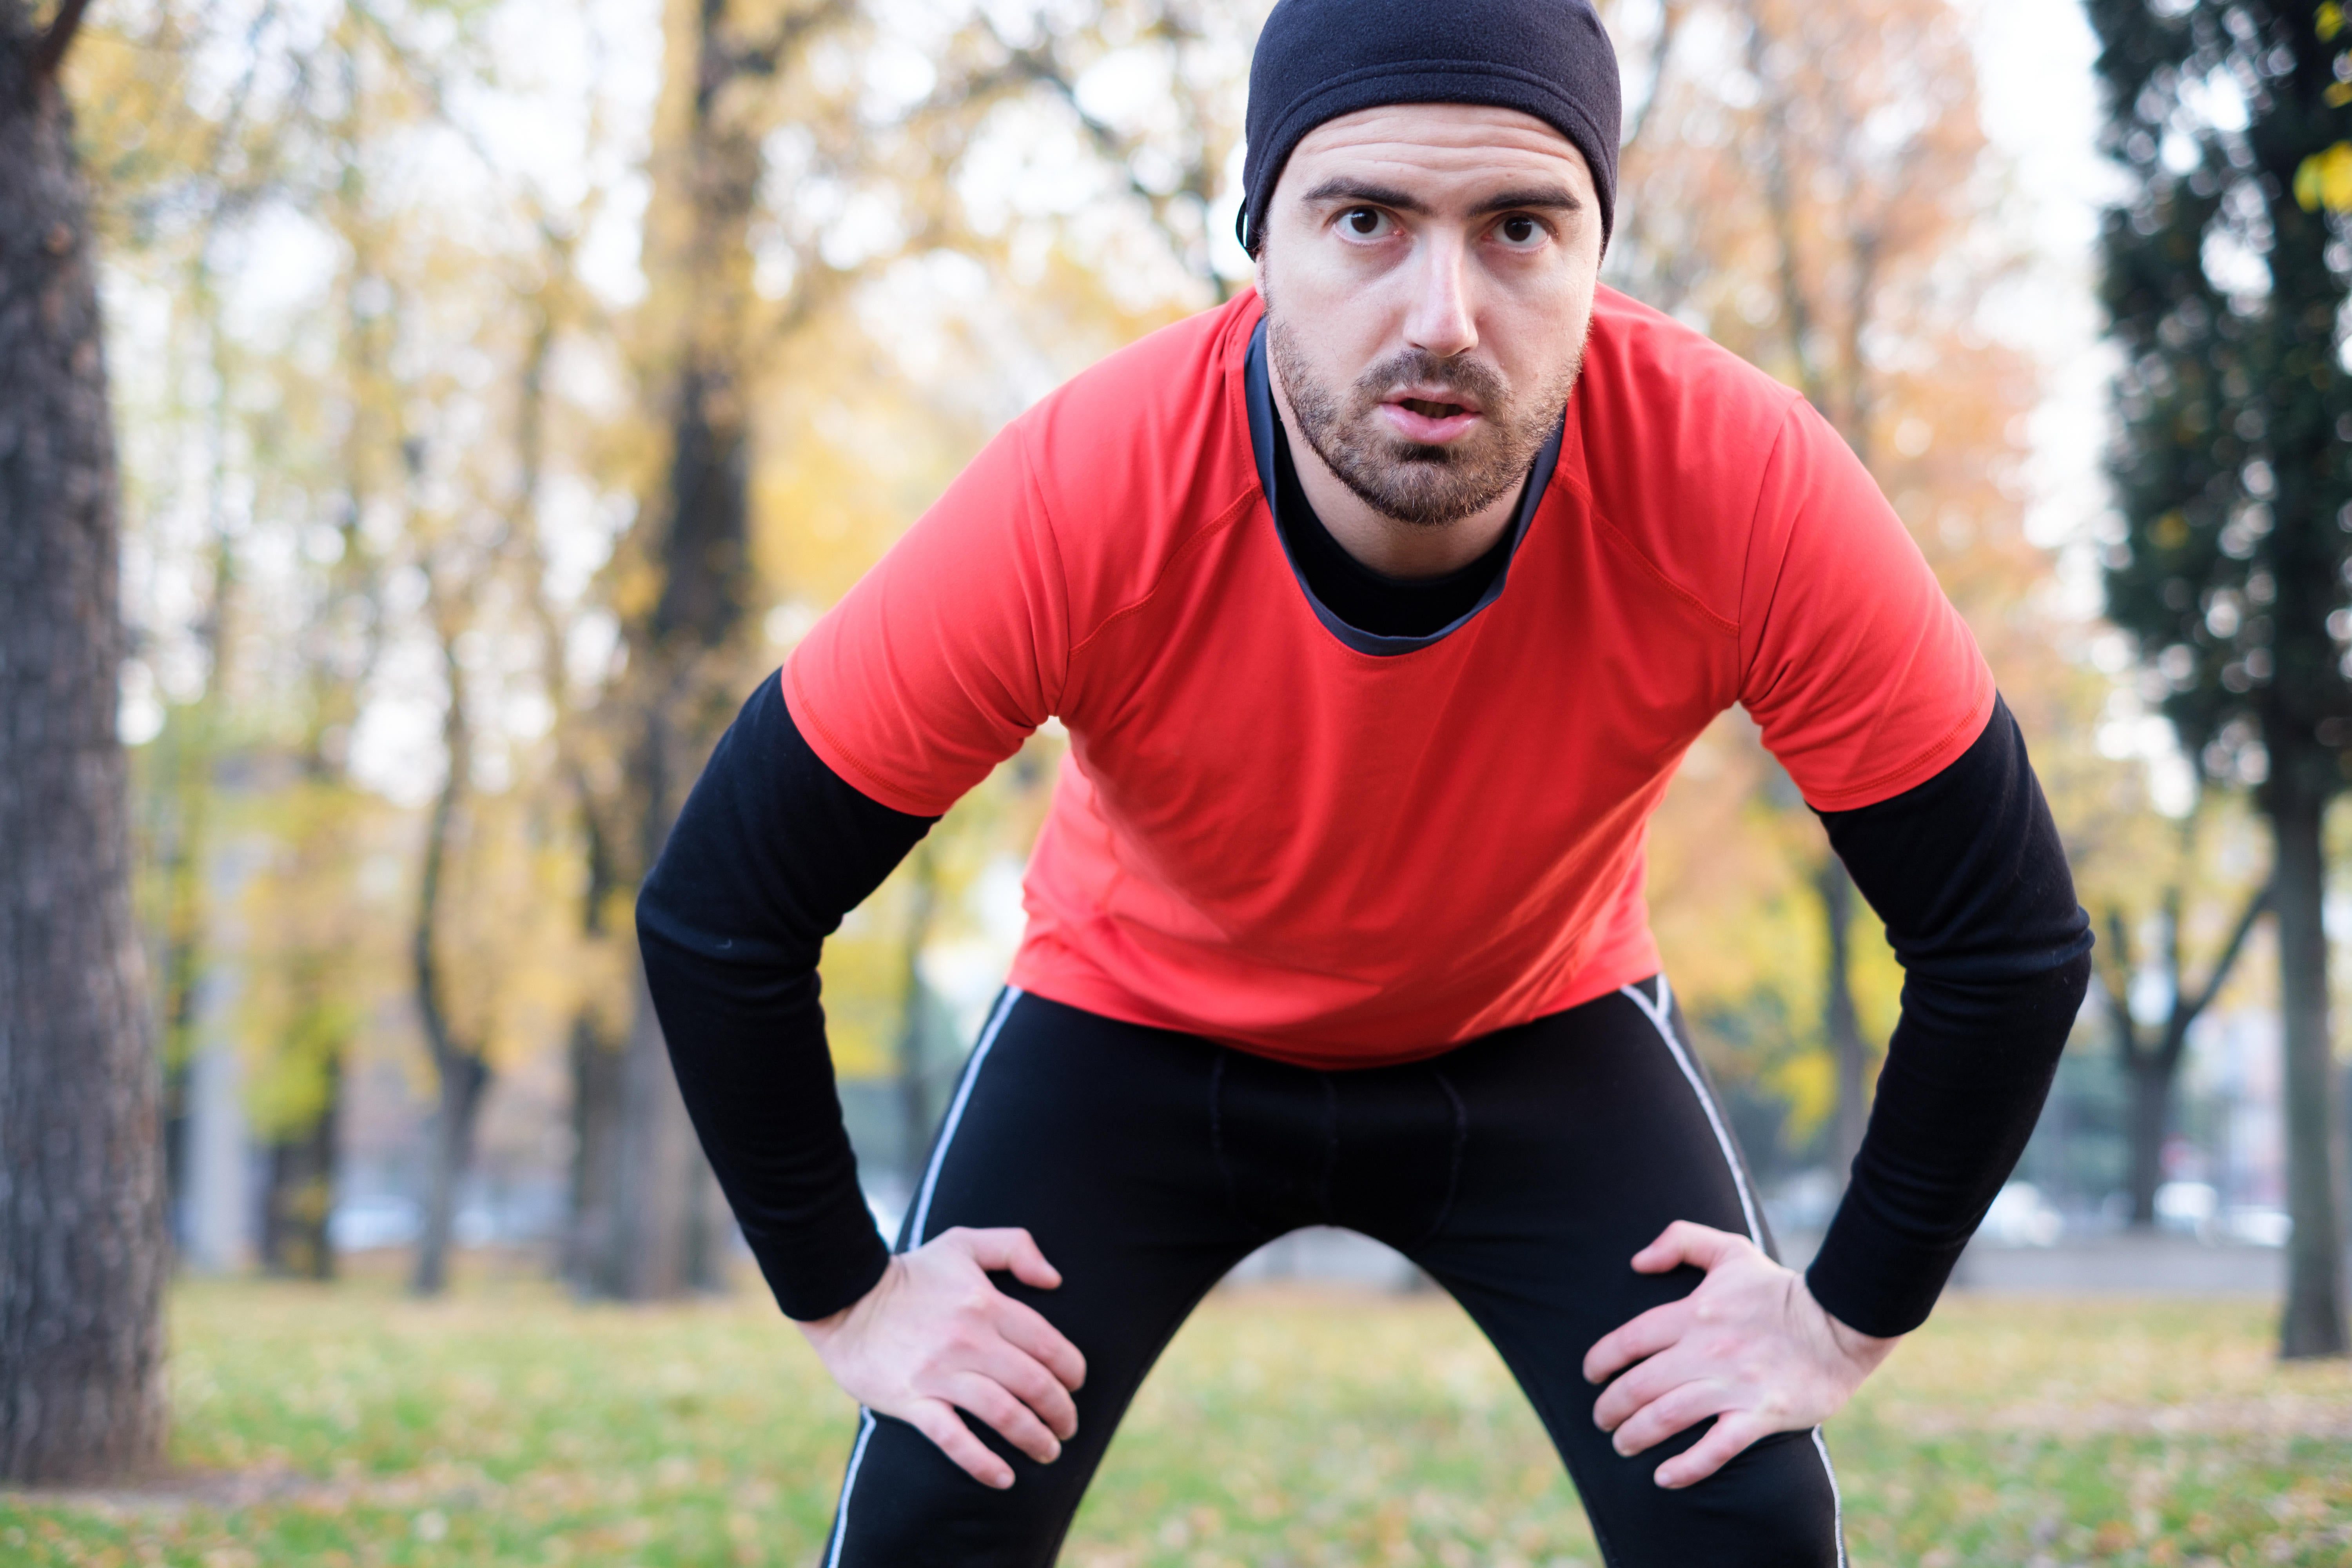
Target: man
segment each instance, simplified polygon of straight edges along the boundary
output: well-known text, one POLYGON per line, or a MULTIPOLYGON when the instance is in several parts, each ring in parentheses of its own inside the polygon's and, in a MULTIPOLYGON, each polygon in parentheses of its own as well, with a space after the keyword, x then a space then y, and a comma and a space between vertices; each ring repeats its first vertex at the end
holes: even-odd
POLYGON ((1586 0, 1281 0, 1253 62, 1243 237, 1258 261, 1257 290, 1116 354, 1016 420, 752 698, 700 781, 639 904, 646 970, 695 1122, 778 1300, 864 1411, 825 1563, 1049 1563, 1121 1411, 1189 1310, 1239 1258, 1297 1225, 1348 1225, 1397 1246, 1464 1303, 1514 1369, 1569 1466, 1612 1565, 1840 1563, 1836 1483, 1818 1426, 1927 1312, 2030 1131, 2087 977, 2088 931, 2021 740, 1967 631, 1865 472, 1798 395, 1595 281, 1616 195, 1617 67, 1586 0), (1690 740, 1735 700, 1750 711, 1883 918, 1907 971, 1905 1003, 1850 1192, 1807 1274, 1779 1266, 1727 1127, 1684 1037, 1641 901, 1644 825, 1690 740), (893 1255, 866 1218, 832 1088, 814 975, 820 942, 954 800, 1054 715, 1072 745, 1027 876, 1025 942, 948 1110, 893 1255))

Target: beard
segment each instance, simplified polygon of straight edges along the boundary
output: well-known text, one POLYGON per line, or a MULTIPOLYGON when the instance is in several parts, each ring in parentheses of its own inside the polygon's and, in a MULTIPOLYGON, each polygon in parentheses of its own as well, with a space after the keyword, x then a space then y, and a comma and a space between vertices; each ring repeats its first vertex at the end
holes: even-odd
POLYGON ((1581 370, 1582 344, 1557 377, 1517 396, 1496 370, 1485 363, 1408 348, 1372 366, 1342 391, 1318 379, 1296 337, 1267 300, 1268 349, 1304 438, 1349 490, 1377 512, 1395 521, 1431 529, 1457 522, 1484 510, 1527 478, 1536 456, 1556 427, 1581 370), (1447 446, 1412 442, 1389 429, 1378 410, 1393 388, 1409 384, 1453 389, 1482 412, 1481 428, 1447 446))

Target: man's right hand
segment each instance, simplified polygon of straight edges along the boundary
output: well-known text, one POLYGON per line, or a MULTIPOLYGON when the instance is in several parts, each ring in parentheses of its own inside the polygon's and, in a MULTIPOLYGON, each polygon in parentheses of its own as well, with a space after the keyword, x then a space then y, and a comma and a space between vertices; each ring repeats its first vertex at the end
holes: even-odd
POLYGON ((905 1421, 924 1434, 960 1467, 986 1485, 1007 1489, 1015 1479, 1009 1465, 978 1439, 955 1411, 968 1411, 1040 1463, 1051 1463, 1077 1428, 1072 1393, 1084 1383, 1085 1361, 1076 1347, 1038 1312, 997 1290, 987 1272, 1005 1270, 1030 1286, 1053 1289, 1062 1281, 1025 1229, 955 1227, 908 1253, 892 1256, 880 1281, 864 1297, 838 1313, 798 1324, 839 1386, 872 1411, 905 1421))

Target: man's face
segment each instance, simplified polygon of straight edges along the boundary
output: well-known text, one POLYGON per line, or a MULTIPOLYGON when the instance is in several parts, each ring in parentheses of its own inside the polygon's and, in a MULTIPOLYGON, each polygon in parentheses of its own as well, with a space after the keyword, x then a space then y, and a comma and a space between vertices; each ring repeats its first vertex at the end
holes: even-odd
POLYGON ((1476 513, 1519 483, 1559 418, 1578 374, 1596 285, 1601 247, 1600 212, 1588 166, 1574 146, 1550 125, 1517 110, 1466 105, 1407 103, 1355 112, 1320 124, 1300 142, 1277 180, 1258 265, 1271 355, 1301 435, 1346 485, 1375 510, 1402 522, 1440 527, 1476 513))

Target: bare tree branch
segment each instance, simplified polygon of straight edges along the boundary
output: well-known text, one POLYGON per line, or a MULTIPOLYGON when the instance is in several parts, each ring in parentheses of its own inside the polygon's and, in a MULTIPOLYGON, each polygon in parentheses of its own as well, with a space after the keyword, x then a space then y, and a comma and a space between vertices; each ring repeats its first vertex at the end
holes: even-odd
POLYGON ((2179 1009, 2179 1032, 2184 1038, 2189 1026, 2210 1005, 2228 977, 2253 926, 2271 907, 2275 894, 2275 879, 2271 879, 2254 894, 2243 910, 2223 951, 2216 960, 2200 994, 2179 1009))
POLYGON ((1686 0, 1668 0, 1663 5, 1659 34, 1651 53, 1649 87, 1630 125, 1626 127, 1620 140, 1620 157, 1638 144, 1664 92, 1672 49, 1679 28, 1689 9, 1686 0))
POLYGON ((2131 964, 2129 934, 2121 909, 2111 906, 2106 911, 2107 941, 2094 947, 2094 966, 2116 1022, 2118 1042, 2127 1068, 2137 1069, 2142 1054, 2136 1021, 2130 1014, 2128 1000, 2131 964))
POLYGON ((762 42, 752 46, 719 47, 720 59, 730 76, 736 74, 773 77, 803 37, 816 31, 849 18, 856 9, 850 0, 824 0, 819 5, 784 18, 762 42))
POLYGON ((88 0, 62 0, 58 12, 35 45, 30 57, 31 74, 37 79, 53 79, 62 64, 64 58, 76 36, 88 6, 88 0))

